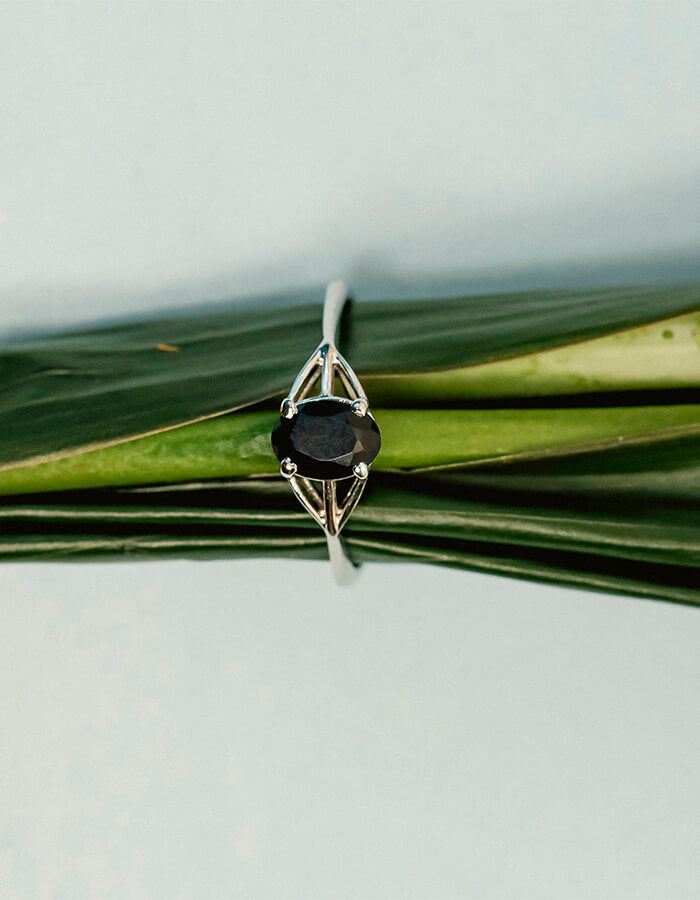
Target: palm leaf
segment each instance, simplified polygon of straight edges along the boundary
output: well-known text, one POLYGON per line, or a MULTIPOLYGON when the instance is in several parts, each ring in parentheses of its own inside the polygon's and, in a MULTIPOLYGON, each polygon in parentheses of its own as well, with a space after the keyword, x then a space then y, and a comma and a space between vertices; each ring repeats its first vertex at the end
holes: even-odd
MULTIPOLYGON (((347 527, 348 543, 356 559, 415 560, 686 603, 698 603, 700 459, 700 351, 697 335, 700 284, 574 292, 537 292, 431 301, 380 301, 355 304, 344 331, 345 348, 372 398, 388 407, 375 411, 385 439, 367 494, 347 527)), ((275 406, 318 338, 320 305, 302 296, 13 341, 0 351, 5 390, 0 401, 0 493, 5 494, 1 508, 0 558, 8 559, 88 559, 286 555, 314 558, 325 556, 323 536, 280 482, 269 444, 275 406)))
MULTIPOLYGON (((265 303, 233 305, 220 311, 152 319, 17 340, 0 349, 0 467, 41 458, 54 458, 96 446, 103 446, 200 420, 275 397, 286 390, 320 336, 320 304, 301 297, 268 298, 265 303)), ((346 323, 343 348, 359 376, 401 374, 457 369, 525 355, 691 312, 700 308, 700 282, 694 284, 564 292, 550 291, 419 301, 367 301, 356 305, 346 323)))

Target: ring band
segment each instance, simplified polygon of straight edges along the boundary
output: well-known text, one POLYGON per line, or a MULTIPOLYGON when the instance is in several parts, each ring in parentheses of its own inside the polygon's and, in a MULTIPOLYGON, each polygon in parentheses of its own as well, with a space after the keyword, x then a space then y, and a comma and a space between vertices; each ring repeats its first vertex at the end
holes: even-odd
POLYGON ((342 312, 349 295, 344 282, 334 281, 327 286, 324 301, 321 342, 300 371, 280 408, 281 416, 271 435, 273 449, 280 462, 280 473, 288 482, 303 507, 322 528, 326 536, 330 560, 338 583, 347 583, 353 579, 359 567, 351 563, 340 537, 340 533, 364 491, 371 463, 378 453, 381 445, 380 432, 369 410, 368 400, 354 371, 337 349, 336 338, 342 312), (333 394, 336 375, 344 387, 346 396, 333 394), (309 396, 316 382, 320 382, 320 393, 309 396))

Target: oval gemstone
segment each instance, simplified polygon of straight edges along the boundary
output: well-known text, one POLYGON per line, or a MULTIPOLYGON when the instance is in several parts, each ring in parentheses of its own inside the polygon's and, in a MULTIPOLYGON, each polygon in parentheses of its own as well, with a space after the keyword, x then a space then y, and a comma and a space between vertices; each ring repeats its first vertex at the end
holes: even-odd
POLYGON ((271 438, 274 451, 280 461, 288 457, 297 465, 297 474, 311 479, 330 480, 346 478, 353 476, 353 467, 360 462, 368 464, 377 456, 381 445, 380 431, 370 413, 360 416, 353 412, 349 403, 341 399, 312 399, 300 403, 296 414, 290 419, 281 417, 273 430, 271 438))

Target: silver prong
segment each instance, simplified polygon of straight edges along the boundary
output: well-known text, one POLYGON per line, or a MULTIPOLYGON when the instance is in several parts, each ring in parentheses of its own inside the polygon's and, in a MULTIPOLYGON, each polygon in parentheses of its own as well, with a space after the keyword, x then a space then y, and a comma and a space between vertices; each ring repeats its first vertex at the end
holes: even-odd
POLYGON ((369 473, 369 469, 366 463, 362 462, 358 462, 353 468, 353 472, 358 479, 362 480, 366 480, 369 473))
POLYGON ((287 479, 291 479, 297 473, 297 465, 288 457, 282 460, 280 464, 280 474, 287 479))
POLYGON ((284 418, 291 419, 297 412, 297 407, 296 403, 289 398, 285 398, 282 402, 280 406, 280 412, 284 418))
POLYGON ((289 479, 289 483, 293 491, 302 505, 316 521, 321 527, 325 529, 325 519, 323 501, 322 497, 312 481, 301 476, 297 476, 289 479))
POLYGON ((335 480, 323 480, 323 487, 324 521, 324 527, 327 533, 332 535, 337 534, 337 520, 338 510, 336 484, 335 480))
POLYGON ((364 397, 360 397, 352 402, 351 407, 353 412, 360 417, 364 417, 368 411, 368 400, 364 397))
POLYGON ((317 348, 307 361, 297 376, 290 390, 288 398, 291 402, 297 402, 303 398, 310 387, 318 378, 322 359, 320 348, 317 348))
POLYGON ((351 400, 360 399, 366 399, 361 385, 356 375, 345 358, 336 350, 335 358, 336 366, 336 372, 340 377, 346 389, 348 396, 351 400))
POLYGON ((335 350, 332 344, 326 344, 321 347, 322 363, 321 386, 321 392, 322 396, 333 396, 335 357, 335 350))
POLYGON ((345 525, 349 517, 353 511, 362 495, 367 484, 367 477, 361 477, 357 472, 358 467, 365 466, 365 471, 367 468, 363 462, 354 467, 356 476, 350 488, 345 497, 338 521, 337 526, 338 533, 345 525))

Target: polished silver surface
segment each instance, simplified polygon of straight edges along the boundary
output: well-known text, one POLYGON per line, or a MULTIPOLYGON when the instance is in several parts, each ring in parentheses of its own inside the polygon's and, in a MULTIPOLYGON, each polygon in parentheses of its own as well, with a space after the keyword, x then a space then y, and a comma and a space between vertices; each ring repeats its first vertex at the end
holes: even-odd
MULTIPOLYGON (((280 403, 281 416, 290 419, 297 413, 299 403, 307 399, 346 399, 334 396, 335 377, 339 377, 345 390, 353 412, 360 417, 367 416, 369 409, 368 400, 360 383, 351 366, 338 350, 336 343, 341 316, 348 298, 347 286, 341 281, 332 281, 326 288, 322 320, 322 340, 298 373, 287 397, 280 403), (320 393, 311 396, 311 390, 320 382, 320 393)), ((338 584, 346 584, 353 580, 360 566, 351 561, 339 534, 363 494, 369 472, 369 464, 361 462, 354 467, 351 483, 339 498, 338 481, 345 483, 351 479, 326 480, 312 479, 297 475, 297 467, 290 458, 285 458, 280 465, 280 473, 288 481, 298 500, 324 531, 327 538, 329 557, 338 584)))
POLYGON ((287 456, 280 464, 280 473, 284 478, 289 479, 295 475, 297 471, 297 465, 287 456))
POLYGON ((358 577, 360 566, 353 563, 347 555, 341 538, 337 535, 326 534, 329 556, 336 583, 340 585, 348 585, 353 583, 358 577))

